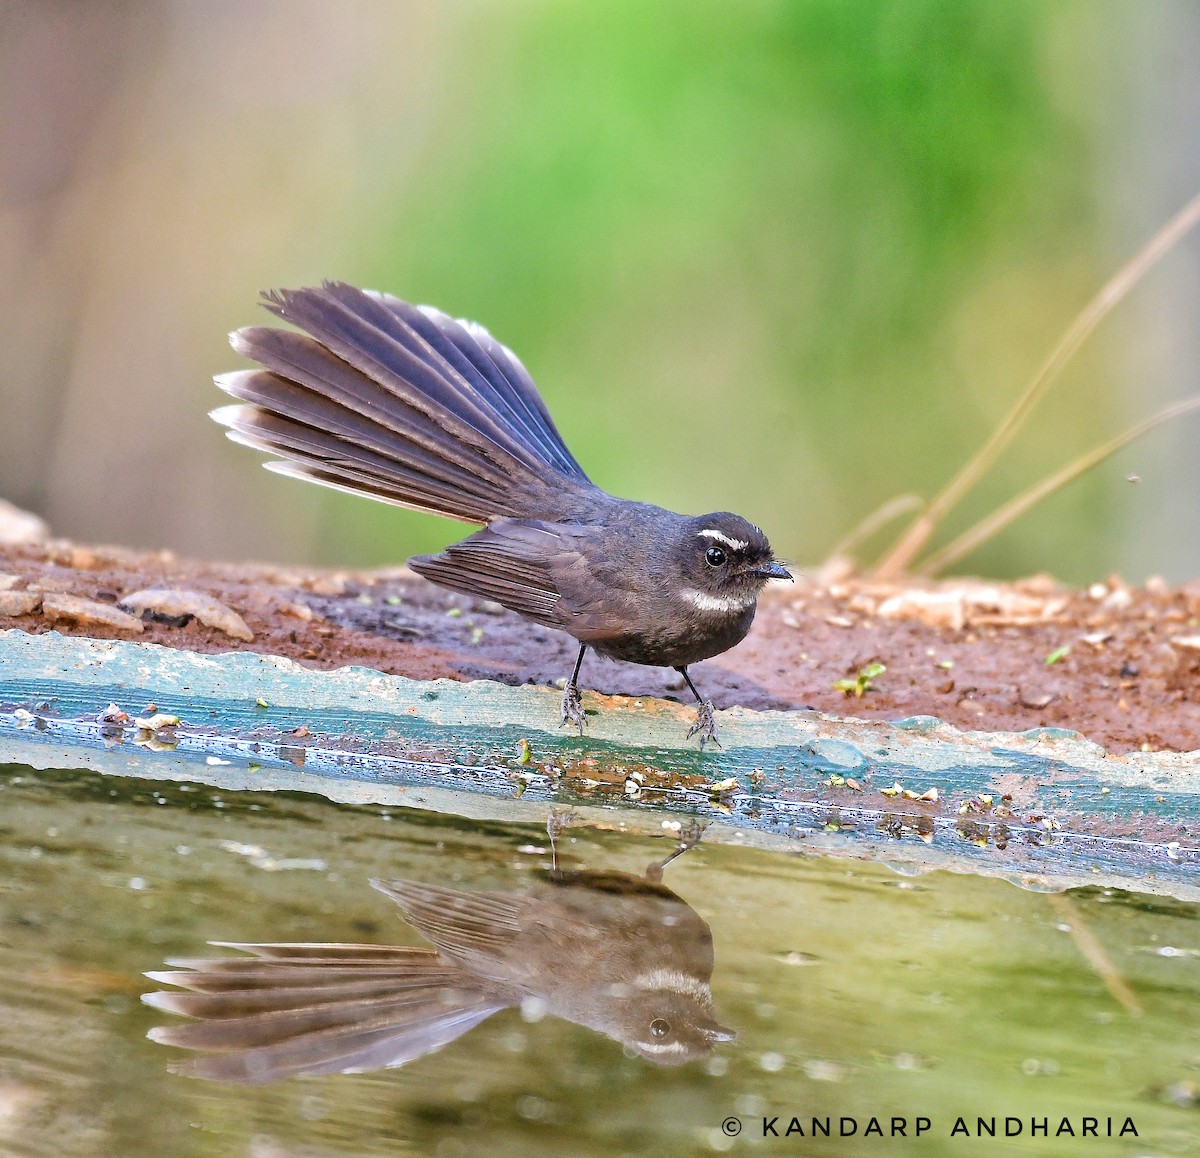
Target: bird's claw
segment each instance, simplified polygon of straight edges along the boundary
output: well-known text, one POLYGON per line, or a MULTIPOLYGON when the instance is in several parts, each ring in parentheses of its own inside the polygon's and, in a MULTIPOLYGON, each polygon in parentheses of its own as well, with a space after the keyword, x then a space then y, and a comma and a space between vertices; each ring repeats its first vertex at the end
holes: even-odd
POLYGON ((717 738, 717 726, 715 718, 715 711, 712 701, 704 701, 699 705, 695 721, 688 731, 686 738, 690 739, 693 735, 699 735, 701 751, 705 746, 710 741, 720 747, 722 746, 717 738))
POLYGON ((546 825, 547 835, 552 842, 556 841, 578 818, 577 813, 569 807, 560 809, 551 807, 548 813, 546 825))
POLYGON ((661 884, 666 867, 675 860, 696 846, 700 841, 708 825, 692 817, 681 828, 676 848, 663 860, 649 865, 645 871, 645 878, 653 884, 661 884))
POLYGON ((575 684, 569 684, 564 691, 560 726, 576 725, 581 736, 583 734, 586 722, 580 690, 575 684))
POLYGON ((686 822, 680 831, 678 852, 681 854, 694 848, 701 840, 708 826, 708 822, 702 822, 693 817, 686 822))

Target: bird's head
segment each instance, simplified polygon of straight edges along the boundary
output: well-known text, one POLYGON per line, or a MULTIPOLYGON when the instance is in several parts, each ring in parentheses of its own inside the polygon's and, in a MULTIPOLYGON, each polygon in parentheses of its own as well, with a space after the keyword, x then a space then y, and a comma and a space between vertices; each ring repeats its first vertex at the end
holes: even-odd
POLYGON ((679 560, 685 581, 682 596, 702 611, 737 612, 751 606, 766 583, 772 579, 792 579, 790 572, 775 560, 769 541, 760 529, 740 516, 727 512, 718 512, 690 519, 685 526, 679 549, 679 560))

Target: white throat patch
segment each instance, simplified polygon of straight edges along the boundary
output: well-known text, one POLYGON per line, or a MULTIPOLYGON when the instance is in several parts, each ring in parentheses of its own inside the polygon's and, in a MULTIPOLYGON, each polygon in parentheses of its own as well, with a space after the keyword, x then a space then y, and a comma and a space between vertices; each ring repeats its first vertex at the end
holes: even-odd
POLYGON ((742 611, 756 602, 757 593, 745 592, 723 596, 714 596, 693 588, 682 588, 679 595, 700 610, 729 613, 742 611))
POLYGON ((732 538, 719 530, 711 529, 703 529, 698 532, 699 535, 724 544, 731 549, 737 551, 743 551, 747 549, 748 545, 746 541, 732 538))

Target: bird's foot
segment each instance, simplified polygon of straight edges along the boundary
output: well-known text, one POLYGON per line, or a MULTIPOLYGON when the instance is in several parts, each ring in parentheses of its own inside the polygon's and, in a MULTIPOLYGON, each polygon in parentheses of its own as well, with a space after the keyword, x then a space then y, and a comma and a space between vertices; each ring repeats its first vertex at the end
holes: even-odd
POLYGON ((578 818, 577 814, 573 808, 557 808, 551 807, 548 813, 546 825, 547 834, 552 843, 556 841, 578 818))
POLYGON ((581 736, 583 734, 586 722, 580 690, 575 684, 568 684, 563 695, 560 726, 576 725, 581 736))
POLYGON ((701 751, 705 746, 710 741, 720 747, 722 746, 717 738, 717 726, 715 718, 715 711, 712 701, 704 701, 698 706, 696 720, 688 731, 686 738, 690 739, 693 735, 699 735, 701 751))
POLYGON ((647 867, 644 874, 647 880, 654 884, 660 884, 667 866, 699 843, 707 826, 707 822, 702 822, 693 817, 681 828, 676 848, 662 861, 653 863, 647 867))
POLYGON ((702 822, 693 817, 689 819, 680 832, 679 838, 678 855, 686 852, 695 847, 701 840, 708 826, 708 822, 702 822))

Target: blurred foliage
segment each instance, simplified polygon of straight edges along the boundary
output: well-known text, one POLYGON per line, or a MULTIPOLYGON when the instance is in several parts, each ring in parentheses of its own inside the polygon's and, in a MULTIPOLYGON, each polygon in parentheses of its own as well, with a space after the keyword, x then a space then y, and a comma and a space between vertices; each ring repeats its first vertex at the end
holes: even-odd
MULTIPOLYGON (((1138 14, 1117 0, 842 0, 450 4, 236 0, 99 0, 64 17, 34 0, 20 0, 0 54, 0 315, 6 426, 0 423, 0 494, 45 515, 59 535, 214 555, 358 565, 394 562, 462 535, 463 527, 305 487, 260 471, 251 453, 223 444, 204 412, 219 402, 207 379, 238 363, 223 344, 225 330, 266 319, 253 305, 255 290, 341 277, 477 319, 525 360, 575 454, 602 487, 692 513, 729 508, 760 522, 783 558, 814 564, 869 512, 899 493, 933 494, 983 440, 1095 288, 1192 193, 1189 105, 1157 115, 1194 68, 1182 51, 1153 73, 1146 66, 1200 24, 1181 0, 1138 14)), ((1191 389, 1195 296, 1176 254, 1089 342, 1004 459, 944 529, 942 539, 1104 437, 1191 389)), ((1160 570, 1184 579, 1200 564, 1200 513, 1185 502, 1193 426, 1159 432, 1044 504, 962 565, 999 576, 1047 569, 1073 581, 1160 570)), ((899 527, 864 545, 869 562, 899 527)))
MULTIPOLYGON (((414 181, 367 224, 351 272, 364 280, 481 320, 526 360, 575 452, 602 486, 686 511, 732 508, 759 521, 786 555, 810 562, 874 505, 903 489, 931 493, 981 438, 1106 267, 1093 263, 1095 218, 1088 205, 1089 134, 1050 83, 1056 26, 1068 13, 1038 3, 915 1, 881 4, 813 0, 802 4, 503 6, 478 19, 458 47, 446 85, 461 97, 423 144, 414 181)), ((1009 574, 1047 564, 1091 575, 1105 560, 1087 517, 1063 532, 1063 507, 1103 503, 1104 485, 1095 481, 1058 501, 1039 534, 1026 523, 974 564, 1009 574)), ((384 561, 402 550, 432 549, 447 531, 355 506, 333 497, 325 530, 327 557, 384 561)), ((1045 462, 1082 445, 1112 420, 1103 381, 1092 381, 1093 400, 1067 438, 1056 428, 1045 462)), ((1015 489, 1028 467, 1006 470, 993 495, 1015 489)))

